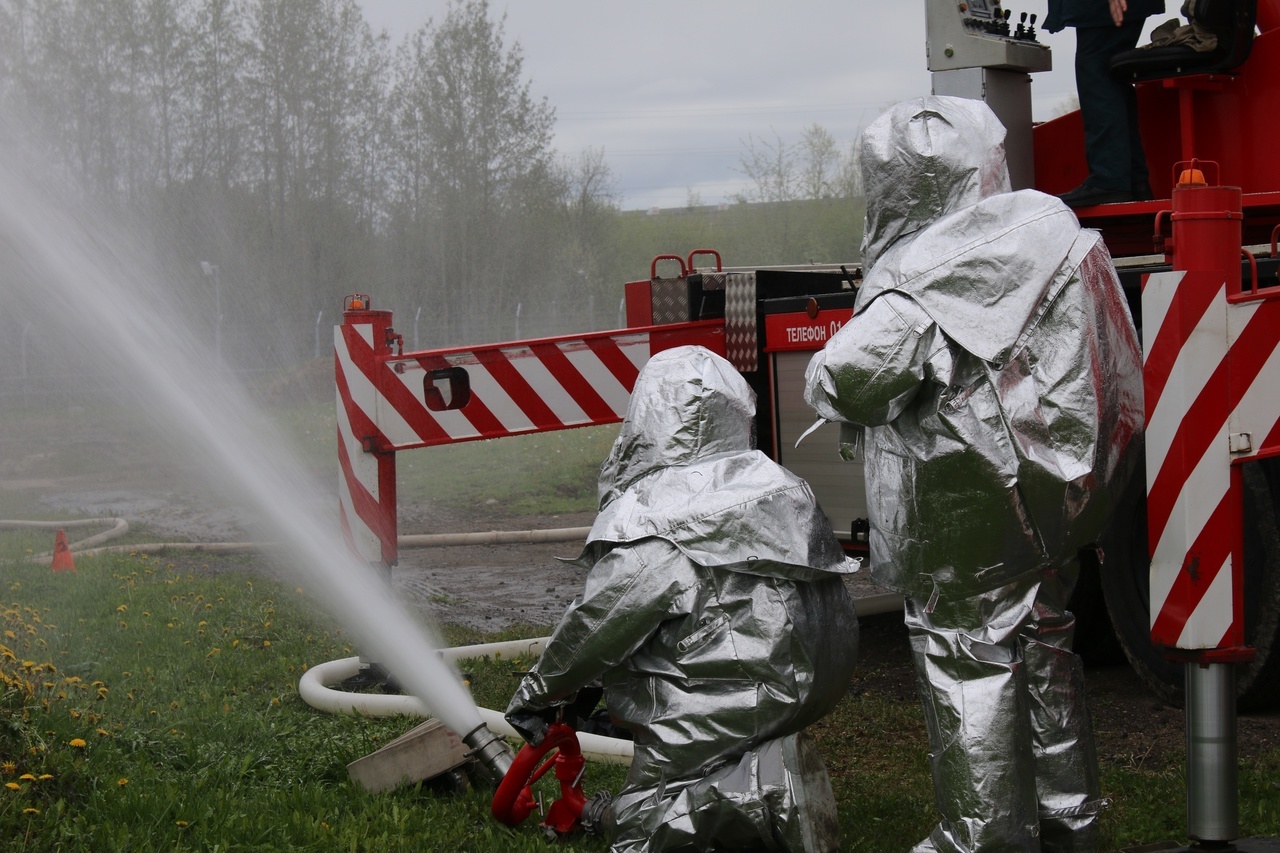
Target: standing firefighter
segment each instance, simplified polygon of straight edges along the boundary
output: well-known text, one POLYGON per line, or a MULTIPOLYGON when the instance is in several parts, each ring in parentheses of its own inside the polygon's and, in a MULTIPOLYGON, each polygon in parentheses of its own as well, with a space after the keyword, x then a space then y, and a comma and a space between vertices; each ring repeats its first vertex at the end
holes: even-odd
POLYGON ((1136 335, 1107 251, 1097 233, 1083 230, 1062 201, 1033 191, 1010 192, 1004 157, 1004 129, 984 103, 932 96, 897 105, 870 125, 859 142, 868 203, 862 256, 867 270, 853 317, 810 363, 805 397, 823 418, 852 424, 844 436, 852 444, 864 440, 872 570, 877 583, 906 595, 906 617, 930 741, 932 775, 942 822, 915 851, 1056 851, 1096 849, 1102 799, 1079 659, 1070 650, 1075 620, 1065 607, 1077 575, 1077 553, 1098 537, 1131 470, 1141 426, 1141 367, 1136 335))
POLYGON ((754 394, 730 363, 702 348, 682 347, 653 356, 638 377, 621 432, 600 472, 600 512, 579 562, 590 569, 583 594, 569 607, 533 671, 525 677, 507 709, 507 718, 533 743, 539 742, 556 707, 581 689, 601 682, 611 718, 634 735, 635 754, 626 784, 600 821, 617 851, 692 849, 827 851, 839 845, 834 799, 820 756, 801 730, 831 710, 848 688, 857 646, 857 620, 841 576, 856 568, 846 558, 807 485, 753 449, 754 394))

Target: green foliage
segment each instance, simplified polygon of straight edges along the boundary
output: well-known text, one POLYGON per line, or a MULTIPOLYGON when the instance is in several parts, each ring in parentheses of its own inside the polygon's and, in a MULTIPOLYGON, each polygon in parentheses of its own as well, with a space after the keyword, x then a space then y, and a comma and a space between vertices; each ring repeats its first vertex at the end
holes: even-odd
MULTIPOLYGON (((861 198, 795 201, 770 204, 733 204, 726 207, 700 207, 683 210, 663 210, 653 216, 639 211, 621 215, 611 276, 615 288, 624 281, 648 279, 651 261, 659 254, 677 254, 685 258, 692 250, 705 248, 719 250, 725 266, 761 266, 817 263, 852 263, 857 262, 865 209, 861 198)), ((659 273, 671 277, 673 267, 659 267, 659 273)), ((712 259, 704 257, 697 261, 701 266, 712 259)))

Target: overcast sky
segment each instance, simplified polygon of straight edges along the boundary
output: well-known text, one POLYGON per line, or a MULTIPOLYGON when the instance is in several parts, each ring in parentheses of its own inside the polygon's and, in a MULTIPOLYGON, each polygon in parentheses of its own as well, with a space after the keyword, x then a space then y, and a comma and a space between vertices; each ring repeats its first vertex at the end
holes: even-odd
MULTIPOLYGON (((814 122, 828 129, 845 148, 861 129, 890 103, 929 93, 930 77, 925 64, 924 0, 645 0, 625 3, 608 0, 489 0, 495 19, 505 13, 505 45, 519 41, 533 95, 546 98, 556 111, 556 150, 572 155, 588 147, 602 148, 627 209, 684 206, 691 189, 708 205, 727 200, 747 183, 737 168, 748 136, 794 143, 814 122)), ((1053 49, 1054 70, 1033 75, 1033 115, 1039 121, 1062 113, 1075 93, 1072 65, 1074 34, 1069 30, 1039 37, 1053 49)), ((446 15, 448 0, 360 0, 373 30, 387 30, 394 45, 429 21, 446 15)), ((1006 8, 1043 17, 1047 0, 1010 1, 1006 8)), ((1148 28, 1177 13, 1174 3, 1171 14, 1150 19, 1148 28)))

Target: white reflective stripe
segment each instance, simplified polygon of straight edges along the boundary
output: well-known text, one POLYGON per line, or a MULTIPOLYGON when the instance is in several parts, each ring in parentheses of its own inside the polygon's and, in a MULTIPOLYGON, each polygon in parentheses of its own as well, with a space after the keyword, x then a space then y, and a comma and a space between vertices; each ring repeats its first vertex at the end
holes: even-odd
POLYGON ((604 401, 614 413, 620 417, 625 415, 630 395, 626 388, 618 381, 593 350, 584 347, 568 351, 562 344, 560 349, 577 370, 581 373, 589 385, 604 401))
POLYGON ((363 458, 369 455, 364 453, 361 439, 355 435, 346 411, 339 396, 337 408, 337 416, 338 432, 341 437, 353 474, 361 485, 372 495, 375 500, 379 500, 379 490, 376 464, 371 466, 364 462, 363 458))
POLYGON ((1177 649, 1198 649, 1217 648, 1233 622, 1233 574, 1229 555, 1193 612, 1188 618, 1177 641, 1177 649))
POLYGON ((472 394, 483 403, 506 430, 510 432, 522 432, 534 430, 534 423, 510 395, 484 366, 479 364, 467 366, 472 394))
MULTIPOLYGON (((1202 391, 1225 357, 1226 340, 1225 297, 1225 284, 1219 291, 1194 330, 1179 352, 1154 412, 1150 413, 1145 437, 1149 466, 1151 459, 1161 463, 1169 452, 1173 440, 1191 405, 1202 391)), ((1157 468, 1149 468, 1149 477, 1153 476, 1157 468)))
POLYGON ((336 354, 338 362, 338 368, 346 382, 352 404, 376 423, 376 408, 379 395, 373 385, 354 362, 342 339, 339 339, 336 354))
POLYGON ((1177 291, 1177 286, 1185 274, 1185 270, 1152 274, 1143 288, 1141 295, 1141 303, 1143 326, 1143 353, 1150 353, 1155 335, 1163 325, 1167 314, 1177 291))
MULTIPOLYGON (((1150 572, 1150 595, 1152 624, 1162 608, 1180 571, 1189 548, 1203 529, 1230 487, 1230 477, 1226 440, 1227 430, 1224 424, 1205 453, 1182 485, 1170 516, 1152 556, 1150 572)), ((1154 476, 1153 464, 1159 462, 1148 455, 1149 477, 1154 476)))
POLYGON ((638 371, 652 356, 649 336, 645 335, 634 338, 622 339, 618 341, 621 350, 638 371))
POLYGON ((591 420, 539 358, 527 349, 528 357, 511 358, 511 363, 542 401, 552 412, 560 422, 566 425, 580 424, 591 420))
MULTIPOLYGON (((1230 421, 1231 433, 1250 432, 1252 439, 1252 452, 1257 452, 1263 441, 1280 420, 1280 388, 1275 377, 1280 376, 1280 329, 1276 329, 1276 339, 1271 342, 1272 349, 1268 358, 1233 412, 1230 421)), ((1251 319, 1255 311, 1250 311, 1248 315, 1251 319)), ((1256 309, 1257 303, 1248 307, 1256 309)), ((1233 306, 1234 310, 1245 306, 1233 306)))
POLYGON ((337 431, 345 449, 350 464, 352 483, 343 471, 339 471, 339 501, 346 518, 357 551, 366 560, 375 561, 381 559, 381 542, 373 530, 357 513, 352 492, 353 487, 363 487, 375 500, 380 502, 377 460, 372 455, 364 453, 361 441, 355 436, 340 395, 337 395, 337 431))
MULTIPOLYGON (((359 335, 364 339, 371 349, 375 348, 372 324, 352 324, 350 327, 356 330, 359 335)), ((340 335, 341 326, 338 326, 339 332, 340 335)))

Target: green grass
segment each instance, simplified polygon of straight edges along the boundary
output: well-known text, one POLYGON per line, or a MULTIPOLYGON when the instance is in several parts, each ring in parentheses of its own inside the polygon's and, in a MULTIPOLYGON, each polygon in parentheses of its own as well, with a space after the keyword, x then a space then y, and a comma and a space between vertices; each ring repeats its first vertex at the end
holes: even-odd
MULTIPOLYGON (((0 563, 0 829, 5 850, 422 850, 515 851, 548 849, 533 820, 513 830, 491 820, 484 791, 451 794, 420 785, 373 796, 348 782, 345 765, 407 730, 417 721, 356 719, 318 713, 298 699, 296 684, 306 667, 354 653, 345 636, 297 590, 216 562, 120 556, 78 560, 76 573, 55 575, 43 568, 10 560, 0 563)), ((864 689, 853 691, 831 716, 815 727, 837 792, 846 851, 898 851, 928 833, 934 819, 920 711, 915 702, 864 689)), ((1137 762, 1104 767, 1103 786, 1117 804, 1105 817, 1106 850, 1183 835, 1181 767, 1146 769, 1137 762)), ((1280 833, 1280 756, 1273 752, 1241 765, 1241 826, 1251 835, 1280 833)), ((473 693, 482 705, 503 708, 528 660, 465 661, 473 693)), ((529 625, 491 636, 450 628, 445 635, 454 645, 535 635, 547 629, 529 625)), ((621 768, 591 765, 587 791, 621 785, 621 768)), ((560 850, 604 851, 599 839, 578 838, 560 850)))
MULTIPOLYGON (((396 454, 398 495, 401 506, 425 503, 458 511, 484 506, 486 514, 545 515, 591 511, 597 507, 596 485, 599 468, 618 432, 617 425, 574 429, 404 451, 396 454)), ((154 440, 154 419, 147 412, 102 402, 70 410, 63 406, 0 408, 0 438, 27 437, 26 442, 13 441, 12 479, 15 483, 32 482, 30 487, 0 489, 0 518, 56 518, 65 515, 33 506, 32 496, 42 491, 87 488, 133 489, 153 494, 180 484, 199 489, 200 475, 182 455, 154 440)), ((337 482, 336 418, 332 402, 291 401, 270 404, 264 409, 298 459, 324 482, 337 482)))
MULTIPOLYGON (((597 503, 596 486, 599 468, 619 431, 616 424, 518 436, 489 441, 477 441, 399 452, 396 459, 398 500, 404 505, 427 502, 456 509, 487 505, 506 513, 551 515, 595 510, 597 503)), ((332 406, 312 403, 271 408, 271 416, 285 434, 291 446, 316 470, 336 469, 335 418, 332 406)))
MULTIPOLYGON (((296 590, 241 573, 205 573, 191 560, 178 567, 162 560, 123 556, 78 560, 76 574, 52 574, 48 569, 10 561, 0 565, 0 674, 0 848, 52 850, 344 850, 542 850, 542 836, 531 826, 509 831, 488 817, 488 796, 480 791, 450 796, 417 787, 373 796, 350 785, 344 765, 409 729, 417 721, 356 719, 318 713, 299 700, 295 685, 307 666, 354 653, 342 631, 331 626, 296 590)), ((491 690, 510 693, 513 676, 485 680, 491 690)), ((567 849, 604 849, 588 844, 567 849)))

